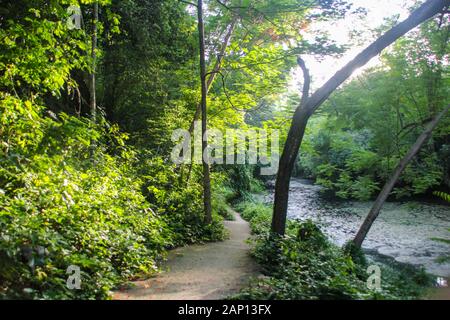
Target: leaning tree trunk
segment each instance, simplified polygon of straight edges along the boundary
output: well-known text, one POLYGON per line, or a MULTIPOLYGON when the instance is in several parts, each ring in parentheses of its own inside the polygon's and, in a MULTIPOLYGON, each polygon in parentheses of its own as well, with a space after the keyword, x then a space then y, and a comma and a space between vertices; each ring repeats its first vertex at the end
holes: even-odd
POLYGON ((208 142, 205 135, 207 128, 207 93, 206 72, 205 49, 204 31, 203 12, 203 0, 198 0, 198 26, 199 36, 200 58, 201 95, 202 131, 202 140, 203 184, 204 219, 206 224, 212 223, 211 194, 210 176, 209 165, 204 156, 205 152, 208 147, 208 142))
POLYGON ((426 128, 402 160, 401 160, 389 179, 384 186, 359 230, 353 241, 356 247, 360 248, 372 225, 378 216, 383 205, 399 178, 401 174, 409 163, 420 150, 423 145, 428 141, 432 134, 432 132, 450 108, 449 104, 444 110, 434 117, 432 121, 428 124, 426 128))
POLYGON ((280 235, 284 235, 285 231, 290 179, 309 118, 336 89, 358 68, 363 66, 383 50, 409 31, 423 22, 429 19, 449 6, 450 0, 429 0, 416 10, 405 20, 390 30, 370 45, 327 81, 324 85, 308 98, 305 104, 302 103, 295 112, 282 155, 281 155, 275 188, 274 207, 272 222, 272 232, 276 233, 280 235))

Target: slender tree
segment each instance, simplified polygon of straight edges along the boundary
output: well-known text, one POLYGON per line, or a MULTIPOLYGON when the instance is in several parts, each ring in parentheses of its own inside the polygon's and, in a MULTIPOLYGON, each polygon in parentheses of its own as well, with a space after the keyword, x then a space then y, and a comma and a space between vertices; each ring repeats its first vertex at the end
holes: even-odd
MULTIPOLYGON (((234 16, 229 26, 219 53, 212 69, 208 74, 208 78, 206 82, 206 94, 208 95, 210 89, 222 67, 223 58, 225 54, 235 27, 237 20, 237 16, 234 16)), ((202 101, 197 106, 194 116, 189 128, 189 132, 191 133, 193 132, 195 123, 199 118, 202 111, 202 101)), ((188 183, 190 179, 192 168, 192 159, 191 159, 186 180, 186 183, 188 183)), ((183 169, 181 169, 180 181, 183 180, 183 169)))
POLYGON ((209 165, 204 156, 208 147, 208 142, 205 135, 207 128, 207 95, 206 70, 205 47, 204 31, 203 12, 203 0, 198 0, 197 8, 198 16, 199 47, 200 49, 200 67, 201 89, 201 93, 202 135, 203 180, 203 191, 204 213, 205 224, 208 224, 212 222, 211 193, 210 174, 209 165))
POLYGON ((91 71, 89 75, 89 81, 90 103, 90 112, 93 122, 96 118, 97 105, 96 98, 96 54, 98 37, 97 33, 98 33, 97 27, 98 21, 98 1, 95 1, 93 7, 93 25, 91 53, 91 71))
POLYGON ((430 139, 433 130, 436 128, 440 121, 450 109, 450 104, 435 116, 415 142, 408 152, 402 159, 391 175, 390 179, 386 182, 383 188, 379 194, 371 209, 359 230, 353 241, 356 247, 360 247, 365 239, 373 223, 377 218, 384 203, 404 170, 408 164, 420 150, 423 145, 430 139))
MULTIPOLYGON (((211 87, 215 80, 217 75, 220 71, 222 66, 223 57, 224 57, 232 35, 237 21, 237 17, 235 16, 229 26, 225 37, 219 53, 212 69, 208 74, 208 78, 206 84, 206 90, 208 94, 211 87)), ((197 106, 195 114, 190 126, 189 130, 192 134, 194 128, 195 122, 199 119, 201 112, 201 102, 197 106)))
POLYGON ((302 101, 295 111, 292 122, 284 148, 280 160, 275 189, 274 208, 272 222, 272 232, 282 235, 285 233, 286 220, 289 192, 290 179, 298 154, 309 118, 338 87, 357 69, 363 66, 376 56, 383 50, 409 31, 444 10, 447 10, 450 4, 450 0, 429 0, 410 14, 407 19, 391 29, 366 48, 344 67, 329 79, 323 86, 310 96, 303 97, 302 101))

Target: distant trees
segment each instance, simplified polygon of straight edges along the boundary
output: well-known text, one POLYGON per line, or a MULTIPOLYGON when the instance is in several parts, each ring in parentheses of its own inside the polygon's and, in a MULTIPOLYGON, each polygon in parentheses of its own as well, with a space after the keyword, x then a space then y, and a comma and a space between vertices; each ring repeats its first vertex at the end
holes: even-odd
POLYGON ((295 112, 280 161, 280 168, 277 177, 275 189, 274 208, 272 223, 272 232, 282 235, 285 233, 287 208, 288 203, 290 178, 292 173, 309 119, 312 115, 335 90, 358 68, 364 65, 383 50, 409 31, 440 12, 446 9, 450 3, 450 1, 446 0, 433 1, 429 0, 410 15, 407 19, 384 34, 364 50, 343 68, 330 78, 323 86, 310 96, 304 97, 295 112))
POLYGON ((198 66, 198 39, 195 31, 196 21, 186 10, 186 5, 176 0, 148 0, 124 2, 113 1, 111 6, 102 9, 100 18, 110 17, 104 24, 103 35, 98 41, 103 53, 98 60, 97 77, 98 105, 103 108, 109 121, 119 124, 122 130, 129 132, 132 143, 160 155, 169 153, 171 147, 170 134, 165 134, 174 129, 186 126, 198 100, 192 92, 199 86, 199 79, 192 76, 198 66))
MULTIPOLYGON (((390 48, 382 53, 380 64, 355 77, 335 92, 312 118, 303 142, 301 155, 298 160, 294 174, 313 179, 324 188, 328 195, 344 199, 355 199, 366 201, 375 197, 397 164, 424 129, 424 126, 448 103, 449 89, 449 80, 445 70, 445 63, 450 55, 448 37, 450 33, 450 23, 444 18, 449 15, 443 13, 436 16, 401 38, 390 48)), ((398 199, 425 194, 441 186, 450 188, 450 166, 449 131, 450 119, 443 119, 437 129, 433 131, 433 137, 404 171, 390 196, 398 199)), ((290 108, 297 105, 294 99, 290 104, 290 108)), ((284 112, 283 117, 290 116, 284 112)))
POLYGON ((420 150, 422 146, 426 143, 431 136, 432 133, 441 120, 447 113, 450 109, 450 105, 447 105, 444 109, 435 116, 414 144, 400 162, 393 172, 381 191, 367 216, 356 235, 353 242, 358 248, 361 246, 369 231, 373 223, 377 218, 382 207, 400 176, 401 174, 409 163, 420 150))

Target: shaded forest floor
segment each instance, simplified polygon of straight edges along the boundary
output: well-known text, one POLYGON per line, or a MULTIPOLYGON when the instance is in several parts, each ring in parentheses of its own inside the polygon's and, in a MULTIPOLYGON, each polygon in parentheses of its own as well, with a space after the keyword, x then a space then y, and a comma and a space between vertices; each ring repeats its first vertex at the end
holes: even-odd
POLYGON ((248 223, 233 211, 235 221, 225 221, 225 227, 229 230, 230 236, 228 240, 221 242, 210 243, 202 245, 193 245, 176 249, 170 252, 168 259, 163 268, 164 272, 153 278, 133 282, 132 287, 113 293, 113 299, 124 300, 187 300, 222 299, 237 292, 248 283, 251 277, 259 276, 257 263, 252 260, 249 253, 250 246, 244 241, 250 237, 250 229, 248 223))

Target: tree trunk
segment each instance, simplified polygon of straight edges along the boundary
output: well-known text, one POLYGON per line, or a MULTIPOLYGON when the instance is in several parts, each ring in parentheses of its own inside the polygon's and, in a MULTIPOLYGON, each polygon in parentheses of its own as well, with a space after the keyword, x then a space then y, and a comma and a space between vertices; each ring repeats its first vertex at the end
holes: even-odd
POLYGON ((363 66, 383 50, 409 31, 440 12, 450 4, 450 0, 429 0, 412 13, 407 19, 390 30, 370 45, 333 76, 319 89, 312 95, 304 105, 300 105, 295 112, 282 155, 280 159, 279 168, 275 189, 274 208, 272 223, 272 232, 282 235, 284 235, 288 201, 288 195, 290 179, 292 172, 309 118, 334 91, 358 68, 363 66))
POLYGON ((370 229, 373 223, 377 218, 382 207, 399 178, 401 174, 409 163, 420 150, 423 145, 430 139, 432 132, 436 127, 440 121, 449 110, 450 106, 449 104, 444 110, 434 117, 434 119, 428 124, 426 128, 398 165, 392 174, 390 179, 386 183, 377 198, 370 211, 359 230, 353 241, 356 247, 360 248, 370 229))
MULTIPOLYGON (((220 70, 222 65, 222 61, 225 54, 237 21, 237 17, 234 17, 229 27, 219 54, 217 58, 213 68, 209 75, 206 85, 206 94, 208 94, 211 87, 216 77, 220 70)), ((201 113, 201 101, 197 106, 194 116, 189 128, 189 132, 192 134, 194 127, 196 121, 198 120, 201 113)), ((192 162, 193 153, 191 153, 191 161, 188 166, 188 172, 186 180, 186 184, 189 182, 192 170, 193 160, 192 162)), ((181 167, 180 182, 183 181, 183 171, 184 173, 183 166, 181 167)))
MULTIPOLYGON (((235 17, 232 21, 229 27, 222 46, 213 68, 209 74, 206 86, 207 90, 207 95, 217 75, 220 70, 222 65, 222 61, 224 56, 233 32, 234 30, 237 18, 235 17)), ((197 106, 195 114, 193 119, 189 128, 189 132, 193 132, 195 121, 198 120, 201 113, 201 102, 197 106)))
MULTIPOLYGON (((202 156, 208 148, 208 142, 205 136, 207 128, 207 93, 206 72, 205 49, 204 33, 203 10, 203 0, 198 0, 198 25, 199 37, 200 59, 201 94, 202 133, 202 156)), ((203 157, 203 187, 204 215, 205 223, 208 224, 212 222, 211 195, 209 164, 205 160, 204 155, 203 157)))
POLYGON ((91 72, 89 76, 89 80, 90 102, 90 114, 93 121, 95 122, 96 118, 97 105, 96 98, 96 78, 95 74, 96 70, 96 60, 97 38, 97 34, 98 12, 98 2, 95 1, 93 11, 93 29, 92 38, 91 57, 92 61, 91 62, 91 72))
MULTIPOLYGON (((301 102, 299 107, 295 110, 294 118, 299 119, 300 121, 293 123, 290 133, 294 131, 298 134, 294 135, 290 134, 287 139, 286 144, 297 146, 297 148, 292 148, 282 154, 280 161, 280 164, 278 174, 275 187, 276 192, 279 196, 278 201, 275 201, 274 212, 287 212, 290 179, 298 154, 300 143, 303 138, 308 120, 310 116, 306 107, 309 99, 309 93, 311 80, 309 71, 306 67, 305 63, 301 57, 297 57, 298 64, 302 70, 304 79, 301 102)), ((277 219, 273 218, 272 221, 272 230, 283 230, 283 232, 278 234, 284 234, 286 223, 286 215, 280 215, 277 219)))

